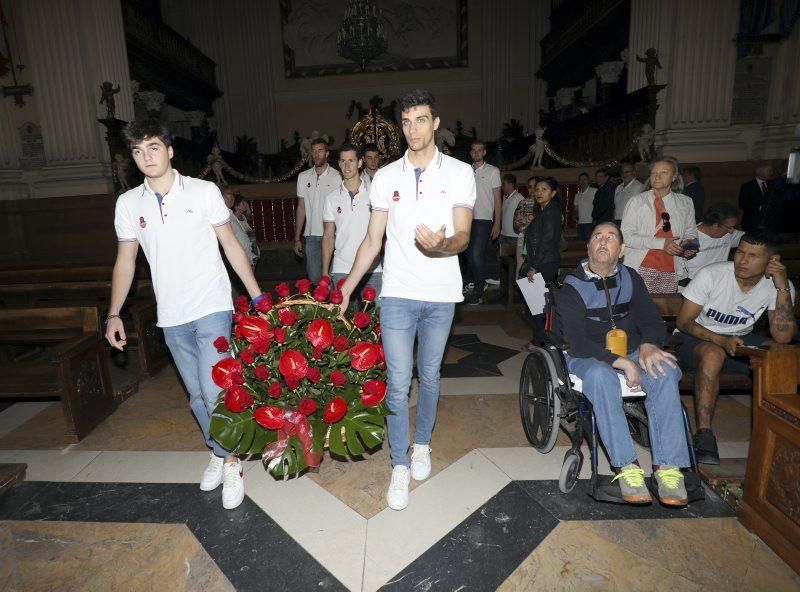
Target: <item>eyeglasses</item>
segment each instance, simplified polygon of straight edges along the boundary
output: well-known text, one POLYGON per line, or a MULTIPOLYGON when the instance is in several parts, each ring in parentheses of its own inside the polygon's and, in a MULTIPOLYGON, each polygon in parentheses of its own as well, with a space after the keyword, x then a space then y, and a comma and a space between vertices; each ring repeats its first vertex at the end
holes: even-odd
POLYGON ((664 212, 661 214, 662 228, 664 232, 668 232, 671 230, 670 215, 668 212, 664 212))

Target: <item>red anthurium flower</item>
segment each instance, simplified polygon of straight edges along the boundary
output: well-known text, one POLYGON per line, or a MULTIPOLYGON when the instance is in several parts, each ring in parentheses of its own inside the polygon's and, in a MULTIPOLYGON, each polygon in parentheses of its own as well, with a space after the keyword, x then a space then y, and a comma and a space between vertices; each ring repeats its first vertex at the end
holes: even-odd
POLYGON ((317 403, 312 399, 307 397, 300 400, 298 407, 299 412, 306 416, 313 414, 318 408, 317 403))
POLYGON ((287 379, 292 379, 298 381, 305 377, 308 366, 308 360, 298 351, 293 349, 289 349, 281 355, 279 362, 279 372, 287 379))
POLYGON ((252 316, 245 316, 238 326, 242 335, 248 342, 252 343, 260 339, 268 339, 272 337, 272 329, 269 323, 260 317, 252 316))
POLYGON ((282 385, 278 382, 272 382, 268 387, 267 393, 269 397, 278 399, 282 395, 283 389, 282 385))
POLYGON ((320 279, 317 285, 320 286, 324 286, 328 289, 330 287, 332 282, 331 277, 327 275, 323 275, 320 279))
POLYGON ((361 402, 368 407, 374 407, 381 403, 384 399, 386 394, 387 386, 385 382, 380 380, 367 380, 362 387, 361 402))
POLYGON ((334 337, 334 332, 331 323, 326 319, 316 319, 310 322, 305 334, 307 339, 315 347, 326 349, 333 343, 334 337))
POLYGON ((282 344, 286 342, 286 330, 280 327, 274 330, 274 339, 278 344, 282 344))
POLYGON ((362 329, 368 327, 372 320, 371 316, 365 312, 359 311, 354 314, 353 321, 354 324, 357 328, 362 329))
POLYGON ((377 343, 376 345, 378 349, 378 358, 381 362, 385 361, 385 352, 382 343, 377 343))
POLYGON ((241 376, 242 370, 242 366, 240 362, 233 358, 226 358, 216 363, 212 368, 211 372, 213 382, 218 386, 225 389, 232 387, 234 384, 234 376, 237 375, 241 376))
POLYGON ((378 349, 376 345, 368 342, 358 342, 350 349, 351 361, 351 366, 355 369, 361 371, 366 371, 373 367, 378 361, 378 349))
POLYGON ((235 413, 240 413, 253 405, 254 399, 242 386, 234 386, 226 390, 224 397, 224 403, 228 410, 235 413))
POLYGON ((250 302, 248 298, 243 295, 239 295, 235 300, 235 308, 243 313, 247 313, 250 308, 250 302))
POLYGON ((328 297, 329 292, 327 287, 319 285, 315 288, 313 292, 313 299, 319 302, 324 302, 328 297))
POLYGON ((287 282, 280 282, 275 288, 276 292, 280 298, 286 298, 291 294, 291 290, 287 282))
POLYGON ((374 302, 377 296, 377 292, 375 288, 371 286, 366 286, 362 292, 362 297, 364 301, 369 302, 374 302))
POLYGON ((316 384, 320 381, 321 377, 319 369, 310 365, 306 373, 306 378, 308 378, 311 382, 316 384))
POLYGON ((331 383, 336 387, 342 387, 346 382, 346 377, 341 371, 337 370, 333 370, 331 373, 330 378, 331 383))
POLYGON ((256 303, 255 308, 258 312, 265 313, 265 314, 270 311, 273 305, 272 296, 268 293, 264 293, 263 298, 256 303))
POLYGON ((249 365, 255 363, 255 356, 252 348, 246 348, 240 352, 239 357, 240 361, 244 363, 249 365))
POLYGON ((330 292, 329 298, 331 304, 341 304, 343 300, 343 296, 340 290, 334 290, 330 292))
POLYGON ((334 397, 325 407, 323 416, 323 420, 325 423, 332 424, 338 422, 347 414, 347 403, 345 399, 341 397, 334 397))
POLYGON ((272 406, 260 406, 254 410, 253 417, 258 424, 267 429, 276 430, 280 429, 284 426, 286 422, 283 409, 272 406))
POLYGON ((346 336, 342 335, 339 335, 334 338, 333 344, 334 348, 338 353, 344 351, 350 347, 350 343, 346 336))
POLYGON ((312 284, 310 280, 305 278, 295 281, 295 285, 299 293, 303 294, 308 293, 311 289, 312 284))
POLYGON ((264 365, 258 365, 254 367, 254 375, 258 380, 265 381, 269 379, 271 375, 271 373, 268 367, 264 365))
POLYGON ((299 316, 295 313, 287 309, 283 309, 278 312, 279 321, 285 326, 291 326, 298 320, 299 316))
POLYGON ((218 352, 223 353, 229 351, 230 345, 228 341, 223 335, 214 340, 213 344, 215 348, 216 348, 218 352))

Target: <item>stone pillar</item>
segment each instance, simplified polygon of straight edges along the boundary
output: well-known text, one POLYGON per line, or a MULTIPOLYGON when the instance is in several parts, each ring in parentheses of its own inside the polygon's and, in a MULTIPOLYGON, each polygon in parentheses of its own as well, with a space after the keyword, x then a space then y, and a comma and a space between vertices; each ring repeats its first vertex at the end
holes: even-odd
POLYGON ((497 2, 481 4, 481 125, 478 136, 487 140, 497 138, 501 135, 503 124, 512 118, 512 112, 511 31, 512 11, 511 0, 501 0, 497 2))

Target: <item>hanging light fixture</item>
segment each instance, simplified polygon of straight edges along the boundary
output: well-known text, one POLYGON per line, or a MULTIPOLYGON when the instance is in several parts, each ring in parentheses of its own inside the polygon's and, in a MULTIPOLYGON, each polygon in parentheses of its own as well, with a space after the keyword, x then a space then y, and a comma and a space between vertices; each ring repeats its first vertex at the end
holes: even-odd
POLYGON ((388 45, 387 40, 383 33, 380 23, 381 14, 372 0, 350 0, 346 9, 343 21, 338 33, 337 44, 338 54, 342 57, 358 64, 363 72, 369 61, 386 52, 388 45))

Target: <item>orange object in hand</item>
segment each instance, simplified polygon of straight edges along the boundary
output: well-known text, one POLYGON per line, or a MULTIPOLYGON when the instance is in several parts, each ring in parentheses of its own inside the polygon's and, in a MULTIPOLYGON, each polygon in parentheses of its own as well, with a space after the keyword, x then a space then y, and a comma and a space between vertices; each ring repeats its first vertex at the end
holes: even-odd
POLYGON ((627 335, 625 331, 620 329, 611 329, 606 335, 606 349, 621 357, 627 357, 627 335))

